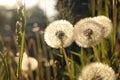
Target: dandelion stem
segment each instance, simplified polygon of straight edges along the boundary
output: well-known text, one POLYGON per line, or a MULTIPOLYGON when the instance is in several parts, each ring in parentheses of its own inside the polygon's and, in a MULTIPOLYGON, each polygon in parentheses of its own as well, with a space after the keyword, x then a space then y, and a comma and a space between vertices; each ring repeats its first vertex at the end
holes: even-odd
POLYGON ((85 65, 83 57, 84 52, 83 48, 81 48, 80 55, 81 66, 83 67, 85 65))
POLYGON ((109 6, 108 3, 109 5, 109 0, 105 0, 105 14, 108 18, 109 16, 109 6))
POLYGON ((101 46, 102 58, 104 58, 105 61, 107 61, 106 55, 107 57, 107 52, 105 40, 103 40, 103 43, 102 41, 101 46))
POLYGON ((66 52, 63 46, 63 40, 61 40, 62 45, 61 43, 62 48, 61 49, 63 53, 65 60, 67 68, 67 72, 68 70, 70 80, 72 80, 72 75, 69 63, 68 58, 66 54, 66 52))
POLYGON ((97 15, 101 15, 102 13, 102 8, 103 10, 102 5, 102 0, 97 0, 97 15))
POLYGON ((113 12, 112 10, 113 14, 113 25, 114 29, 112 30, 114 30, 113 35, 113 48, 115 46, 116 36, 117 31, 116 33, 117 29, 116 31, 117 21, 117 11, 116 4, 116 0, 112 0, 112 4, 113 12))
POLYGON ((91 1, 91 5, 92 9, 91 7, 92 11, 91 9, 91 15, 94 16, 95 16, 95 0, 89 0, 91 1))
POLYGON ((97 61, 100 62, 100 61, 97 50, 95 46, 92 46, 94 53, 94 55, 97 61))

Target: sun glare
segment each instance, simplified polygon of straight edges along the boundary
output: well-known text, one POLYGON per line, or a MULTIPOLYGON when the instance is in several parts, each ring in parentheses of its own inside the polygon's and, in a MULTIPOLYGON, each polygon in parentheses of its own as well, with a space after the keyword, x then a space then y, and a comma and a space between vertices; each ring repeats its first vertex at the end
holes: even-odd
POLYGON ((27 8, 31 8, 32 6, 37 5, 38 1, 39 0, 30 0, 32 1, 28 0, 25 0, 25 3, 27 8))
MULTIPOLYGON (((19 0, 0 0, 0 6, 2 6, 6 8, 15 8, 17 5, 17 1, 19 0)), ((26 8, 30 8, 38 3, 38 0, 30 0, 32 1, 28 0, 24 0, 26 1, 22 0, 20 1, 25 2, 26 8)))
POLYGON ((16 0, 0 0, 0 5, 3 6, 12 6, 16 4, 16 0))

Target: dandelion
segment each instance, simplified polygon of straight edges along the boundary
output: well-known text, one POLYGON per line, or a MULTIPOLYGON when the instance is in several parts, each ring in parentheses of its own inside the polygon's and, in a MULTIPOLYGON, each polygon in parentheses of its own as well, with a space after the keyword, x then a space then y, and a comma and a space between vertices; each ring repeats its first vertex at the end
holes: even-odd
POLYGON ((93 17, 93 20, 99 24, 103 26, 100 27, 103 27, 104 33, 104 38, 106 38, 112 33, 113 29, 111 20, 107 17, 105 16, 96 16, 98 17, 93 17))
POLYGON ((54 60, 52 59, 48 61, 47 60, 44 62, 44 66, 47 67, 49 67, 53 65, 54 64, 54 60))
MULTIPOLYGON (((34 71, 38 66, 38 62, 35 58, 31 57, 28 56, 26 52, 23 53, 22 67, 21 67, 23 71, 31 70, 34 71)), ((15 57, 15 61, 18 63, 19 62, 19 58, 17 57, 15 57)), ((17 53, 17 56, 19 56, 19 53, 17 53)))
POLYGON ((40 29, 37 23, 34 23, 33 26, 32 31, 34 32, 38 32, 40 29))
POLYGON ((79 46, 84 47, 89 47, 96 44, 102 40, 103 38, 103 30, 101 26, 101 25, 96 22, 91 19, 93 18, 85 18, 81 20, 76 23, 74 27, 74 37, 75 41, 79 46))
POLYGON ((48 25, 47 29, 46 27, 44 38, 47 44, 52 47, 55 48, 60 48, 62 43, 63 47, 67 47, 72 44, 73 40, 73 25, 69 22, 65 20, 58 20, 56 21, 55 21, 48 25))
POLYGON ((115 72, 114 71, 111 67, 106 64, 98 63, 99 62, 96 62, 92 63, 83 68, 83 69, 80 76, 79 76, 78 80, 116 80, 115 72))

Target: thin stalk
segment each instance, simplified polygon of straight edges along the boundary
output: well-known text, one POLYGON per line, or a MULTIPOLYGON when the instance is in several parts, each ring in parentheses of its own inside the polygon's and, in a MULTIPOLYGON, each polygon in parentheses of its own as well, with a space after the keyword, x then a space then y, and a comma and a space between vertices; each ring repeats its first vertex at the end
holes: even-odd
POLYGON ((35 42, 33 39, 30 39, 28 43, 28 49, 30 49, 33 45, 33 50, 35 57, 36 59, 37 57, 37 53, 36 48, 37 50, 35 42))
POLYGON ((115 45, 116 37, 117 29, 116 31, 117 26, 116 28, 117 24, 117 11, 116 4, 116 0, 112 0, 112 4, 113 12, 112 10, 113 14, 113 26, 114 28, 113 31, 114 29, 113 34, 113 48, 115 45))
POLYGON ((29 74, 30 80, 34 80, 34 78, 31 70, 29 66, 29 69, 27 73, 29 74))
POLYGON ((35 32, 37 42, 38 52, 42 58, 42 54, 41 51, 42 53, 40 43, 40 38, 38 32, 35 32))
POLYGON ((46 50, 47 52, 46 47, 44 40, 43 39, 43 34, 38 35, 38 32, 36 32, 37 42, 38 46, 37 46, 40 57, 39 55, 38 60, 40 61, 39 66, 40 64, 39 68, 40 66, 39 70, 40 68, 39 73, 38 72, 37 70, 37 72, 40 78, 42 80, 44 79, 44 73, 42 72, 46 72, 45 76, 46 75, 47 76, 46 79, 49 80, 50 80, 50 74, 51 76, 50 72, 50 68, 46 67, 47 68, 43 69, 42 64, 41 62, 43 57, 47 59, 47 54, 46 50), (40 45, 40 41, 41 43, 43 45, 40 45), (44 55, 41 54, 44 53, 44 55))
POLYGON ((75 73, 74 63, 75 65, 73 57, 71 54, 71 61, 70 66, 71 64, 71 70, 72 72, 70 73, 74 73, 72 75, 74 79, 75 76, 74 71, 75 73))
POLYGON ((105 40, 104 39, 101 43, 100 49, 102 53, 102 58, 103 58, 105 63, 109 63, 108 62, 107 56, 108 56, 107 52, 107 48, 105 40))
POLYGON ((4 44, 1 34, 0 37, 1 44, 4 50, 4 44))
MULTIPOLYGON (((18 50, 20 54, 19 55, 19 61, 17 69, 17 80, 22 80, 20 79, 21 77, 21 69, 22 63, 23 53, 25 49, 24 50, 25 44, 25 33, 26 19, 26 15, 25 10, 26 12, 25 7, 25 3, 24 1, 24 5, 20 5, 19 4, 18 13, 18 20, 16 24, 18 25, 16 25, 17 29, 17 35, 18 39, 17 37, 18 46, 18 50)), ((20 1, 21 3, 22 4, 22 1, 20 1)))
POLYGON ((101 15, 102 13, 102 0, 97 0, 97 15, 101 15))
POLYGON ((72 75, 69 63, 69 60, 66 54, 66 52, 63 46, 63 41, 61 39, 61 49, 63 53, 64 58, 66 63, 67 71, 68 71, 70 80, 72 80, 72 75))
POLYGON ((49 80, 50 80, 50 68, 48 67, 46 67, 46 79, 49 80))
POLYGON ((91 11, 92 16, 95 16, 95 9, 96 5, 95 4, 95 0, 90 0, 91 2, 91 7, 90 5, 91 9, 92 13, 91 11))
POLYGON ((22 37, 22 39, 21 44, 22 42, 21 47, 19 58, 19 63, 18 67, 17 71, 18 69, 17 76, 18 80, 20 80, 20 76, 21 72, 22 61, 24 49, 24 45, 25 41, 24 42, 25 38, 25 32, 23 32, 22 37))
POLYGON ((100 62, 100 60, 97 49, 95 46, 92 46, 94 53, 94 55, 97 61, 100 62))
POLYGON ((10 76, 9 78, 10 74, 9 76, 8 64, 6 59, 4 55, 3 56, 1 52, 0 51, 0 56, 2 59, 5 66, 5 68, 7 75, 7 80, 10 80, 10 76))
POLYGON ((84 51, 83 53, 83 48, 81 48, 80 54, 81 52, 80 57, 81 65, 83 68, 84 64, 85 66, 83 57, 84 51))
POLYGON ((72 75, 69 63, 68 59, 69 60, 66 54, 66 52, 64 48, 62 47, 63 54, 65 59, 66 64, 68 73, 69 73, 70 80, 72 80, 72 75))
POLYGON ((109 0, 105 0, 105 14, 108 18, 109 16, 109 4, 108 6, 109 0))
MULTIPOLYGON (((47 51, 45 43, 44 39, 43 41, 44 34, 40 34, 40 35, 42 46, 41 45, 42 53, 44 53, 44 57, 47 59, 48 54, 47 54, 46 50, 47 51)), ((47 80, 50 80, 50 75, 51 75, 49 66, 48 69, 46 66, 46 70, 47 80)))

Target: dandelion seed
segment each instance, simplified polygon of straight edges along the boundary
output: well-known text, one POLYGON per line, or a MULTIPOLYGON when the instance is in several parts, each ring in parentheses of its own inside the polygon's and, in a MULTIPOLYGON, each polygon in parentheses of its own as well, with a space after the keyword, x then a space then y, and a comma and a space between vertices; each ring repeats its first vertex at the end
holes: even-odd
POLYGON ((98 43, 103 39, 103 29, 101 27, 101 25, 100 25, 94 21, 93 22, 92 18, 85 18, 81 20, 76 23, 74 27, 74 37, 75 41, 79 46, 84 47, 89 47, 98 43))
POLYGON ((47 29, 46 27, 44 38, 47 44, 52 47, 55 48, 60 48, 62 43, 63 47, 67 47, 72 44, 73 40, 73 25, 69 22, 65 20, 58 20, 56 21, 55 21, 48 25, 47 29))
POLYGON ((92 63, 83 68, 83 69, 80 76, 79 76, 78 80, 116 80, 116 78, 114 70, 109 66, 108 65, 96 62, 94 63, 92 63))
POLYGON ((103 27, 104 33, 104 38, 106 38, 112 33, 113 29, 111 20, 107 17, 105 16, 96 16, 98 17, 93 17, 93 20, 97 22, 98 24, 103 25, 100 27, 103 27))

